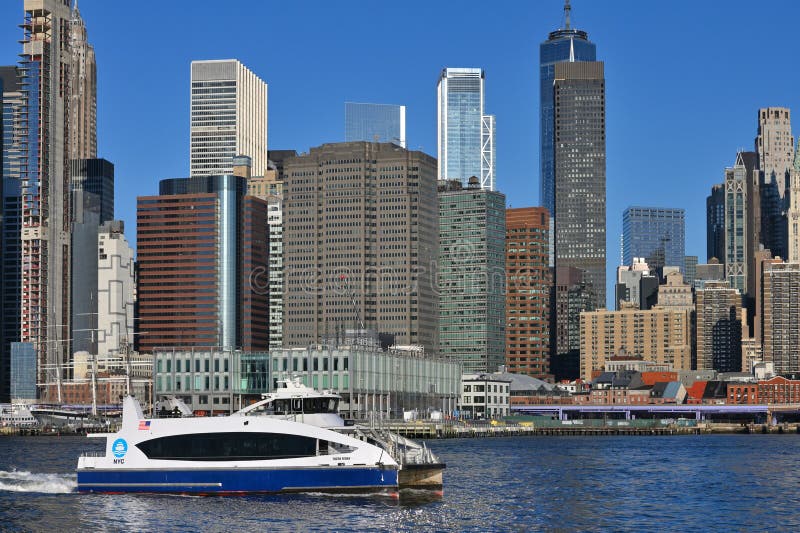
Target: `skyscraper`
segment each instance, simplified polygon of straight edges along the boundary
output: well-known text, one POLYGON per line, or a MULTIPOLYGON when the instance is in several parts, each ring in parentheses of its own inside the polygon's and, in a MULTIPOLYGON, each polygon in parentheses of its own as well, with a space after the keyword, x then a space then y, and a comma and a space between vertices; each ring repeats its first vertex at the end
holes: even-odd
POLYGON ((96 116, 97 72, 94 48, 89 42, 86 27, 75 2, 69 22, 69 40, 71 60, 70 108, 69 121, 70 137, 69 155, 70 159, 91 159, 97 157, 97 120, 96 116))
POLYGON ((268 293, 251 284, 251 276, 268 271, 268 239, 267 204, 263 200, 245 195, 247 190, 246 178, 224 175, 161 180, 158 196, 139 197, 137 202, 138 281, 137 288, 140 338, 138 344, 141 351, 150 352, 158 347, 213 347, 264 350, 268 348, 268 293))
POLYGON ((648 288, 652 287, 652 280, 656 279, 645 259, 640 257, 634 257, 632 263, 623 265, 617 268, 617 276, 615 290, 615 306, 616 310, 622 309, 624 303, 626 302, 640 309, 649 309, 651 306, 647 300, 648 296, 653 296, 648 293, 648 288))
POLYGON ((555 269, 555 280, 551 293, 550 333, 551 351, 551 371, 554 375, 556 380, 567 379, 576 379, 580 374, 581 322, 580 318, 583 311, 595 311, 596 297, 593 288, 584 271, 573 267, 562 266, 555 269))
POLYGON ((102 159, 71 159, 71 189, 73 194, 91 194, 97 198, 92 202, 97 207, 101 224, 114 219, 114 165, 109 160, 102 159))
POLYGON ((742 300, 740 290, 730 287, 726 281, 707 281, 702 289, 696 290, 696 365, 698 370, 716 370, 720 372, 741 372, 742 307, 742 300))
POLYGON ((495 116, 484 114, 484 70, 477 68, 444 68, 441 73, 437 87, 438 99, 438 180, 459 180, 466 187, 471 176, 478 177, 482 189, 495 190, 496 184, 495 161, 495 116))
POLYGON ((406 148, 405 117, 406 106, 383 104, 363 103, 345 102, 345 142, 361 141, 374 142, 392 142, 406 148))
POLYGON ((26 0, 20 66, 23 75, 22 88, 27 108, 27 115, 21 131, 26 156, 22 179, 22 286, 21 341, 32 343, 37 353, 39 382, 59 383, 63 376, 63 364, 67 356, 70 327, 70 298, 69 285, 71 264, 70 229, 69 105, 70 93, 63 89, 71 86, 70 19, 69 3, 62 0, 26 0))
POLYGON ((132 346, 134 321, 133 306, 134 279, 133 274, 134 257, 133 252, 124 235, 124 223, 120 221, 108 221, 99 228, 96 252, 98 260, 97 291, 97 355, 112 355, 119 354, 127 343, 132 346))
POLYGON ((550 367, 550 328, 549 321, 552 278, 549 266, 549 215, 543 207, 506 208, 506 364, 510 372, 526 374, 541 379, 552 378, 550 367))
POLYGON ((800 150, 796 149, 800 146, 800 138, 798 144, 795 150, 795 156, 790 178, 789 204, 787 213, 788 231, 788 242, 787 261, 794 263, 800 263, 800 150))
POLYGON ((439 355, 461 361, 465 372, 492 372, 505 362, 505 280, 506 276, 505 253, 505 195, 499 192, 481 189, 477 176, 472 178, 465 189, 458 179, 439 183, 439 258, 438 262, 439 316, 439 355))
POLYGON ((693 286, 696 275, 696 270, 698 262, 698 257, 693 255, 686 255, 685 258, 685 273, 684 278, 687 284, 693 286))
POLYGON ((569 0, 565 1, 565 27, 550 33, 547 40, 540 45, 540 204, 547 208, 552 217, 555 211, 555 194, 554 133, 555 122, 553 86, 555 78, 555 67, 556 63, 580 61, 592 62, 596 61, 596 45, 589 41, 587 32, 571 28, 569 0))
POLYGON ((574 62, 555 63, 553 91, 555 104, 554 133, 554 175, 555 261, 556 267, 562 266, 579 268, 585 272, 596 296, 595 308, 606 307, 606 184, 605 125, 605 85, 602 62, 574 62))
POLYGON ((0 200, 0 317, 0 402, 9 402, 11 398, 11 344, 20 341, 21 279, 21 249, 22 211, 21 181, 23 157, 19 135, 20 127, 25 116, 24 109, 24 96, 21 90, 19 67, 11 66, 0 67, 0 106, 2 110, 2 122, 0 126, 0 200))
POLYGON ((74 159, 70 161, 71 171, 72 222, 71 243, 73 253, 71 285, 72 300, 71 313, 71 352, 84 351, 94 354, 98 353, 98 336, 95 332, 98 327, 98 321, 104 310, 99 306, 98 293, 98 237, 101 224, 114 219, 114 164, 104 159, 74 159))
POLYGON ((747 204, 747 173, 741 154, 737 154, 736 164, 730 168, 726 168, 724 184, 725 188, 725 252, 724 261, 726 278, 732 288, 738 289, 741 294, 745 294, 747 283, 747 253, 750 237, 746 229, 747 216, 746 212, 747 204))
MULTIPOLYGON (((283 301, 284 279, 283 254, 283 181, 272 160, 269 161, 270 168, 263 177, 251 177, 249 167, 246 169, 234 168, 234 174, 241 170, 248 178, 248 194, 266 201, 268 205, 269 245, 269 265, 268 272, 251 277, 251 284, 261 290, 269 290, 269 343, 270 349, 283 347, 283 301)), ((249 165, 249 158, 244 157, 239 161, 249 165)))
POLYGON ((421 152, 408 151, 392 143, 353 142, 322 145, 284 162, 283 246, 284 258, 284 313, 283 342, 285 347, 306 347, 345 329, 371 328, 391 336, 400 345, 422 345, 428 353, 438 352, 438 299, 434 289, 434 268, 438 250, 438 214, 435 159, 421 152))
POLYGON ((650 267, 654 269, 665 266, 677 266, 684 270, 685 248, 685 210, 676 208, 629 207, 623 213, 623 265, 631 265, 635 257, 644 258, 650 267))
POLYGON ((800 300, 797 296, 800 292, 800 264, 796 263, 779 262, 774 260, 763 263, 763 273, 761 299, 761 309, 763 313, 763 360, 774 363, 776 373, 800 372, 800 353, 797 348, 800 343, 800 300))
POLYGON ((706 203, 707 235, 707 261, 713 258, 723 261, 724 259, 725 243, 724 239, 725 203, 724 184, 716 184, 712 186, 711 193, 707 198, 706 203))
POLYGON ((232 174, 234 155, 246 155, 252 158, 252 175, 263 176, 267 166, 267 84, 237 60, 207 60, 191 62, 191 152, 190 160, 191 176, 232 174))
POLYGON ((771 250, 774 255, 786 258, 788 253, 788 230, 786 217, 788 206, 787 192, 790 188, 790 180, 794 162, 794 139, 791 132, 790 110, 786 108, 770 107, 758 109, 758 133, 754 143, 758 157, 758 166, 761 194, 761 239, 765 247, 771 250))

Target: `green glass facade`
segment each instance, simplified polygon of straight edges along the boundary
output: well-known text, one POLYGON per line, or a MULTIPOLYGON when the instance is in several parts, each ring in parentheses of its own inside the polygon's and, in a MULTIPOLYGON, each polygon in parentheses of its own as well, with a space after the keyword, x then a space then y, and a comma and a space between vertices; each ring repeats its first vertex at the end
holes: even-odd
POLYGON ((505 363, 505 195, 498 192, 481 190, 473 185, 463 190, 455 181, 441 182, 439 193, 440 219, 440 250, 438 266, 438 286, 440 297, 440 355, 461 361, 465 373, 492 372, 505 363))

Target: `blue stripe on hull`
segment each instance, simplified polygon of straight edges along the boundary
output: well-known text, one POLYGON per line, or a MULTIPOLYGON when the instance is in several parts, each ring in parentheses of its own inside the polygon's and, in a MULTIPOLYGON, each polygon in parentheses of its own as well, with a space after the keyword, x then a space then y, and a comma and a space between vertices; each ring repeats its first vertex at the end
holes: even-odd
POLYGON ((177 493, 219 493, 309 491, 335 491, 396 489, 398 485, 398 471, 393 468, 334 468, 293 469, 281 470, 160 470, 138 471, 112 470, 100 471, 86 470, 77 472, 78 492, 154 492, 177 493))

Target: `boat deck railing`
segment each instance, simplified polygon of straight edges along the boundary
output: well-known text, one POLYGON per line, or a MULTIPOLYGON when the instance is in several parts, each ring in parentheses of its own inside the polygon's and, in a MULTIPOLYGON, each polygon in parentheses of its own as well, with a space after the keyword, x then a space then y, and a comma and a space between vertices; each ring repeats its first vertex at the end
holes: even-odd
POLYGON ((85 453, 81 453, 80 457, 105 457, 107 453, 103 452, 83 452, 85 453))

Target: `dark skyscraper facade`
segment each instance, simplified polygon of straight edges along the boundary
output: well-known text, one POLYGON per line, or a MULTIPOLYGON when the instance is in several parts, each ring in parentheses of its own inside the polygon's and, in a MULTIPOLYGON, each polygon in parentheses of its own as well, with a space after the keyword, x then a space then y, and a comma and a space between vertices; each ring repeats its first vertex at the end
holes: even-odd
POLYGON ((584 31, 571 28, 569 18, 569 4, 565 9, 566 20, 565 28, 554 31, 550 33, 547 40, 540 45, 540 193, 540 203, 552 214, 555 208, 554 193, 554 178, 555 174, 554 157, 554 106, 553 85, 555 77, 555 65, 563 62, 586 61, 592 62, 596 60, 596 45, 588 40, 588 34, 584 31))
POLYGON ((717 184, 712 186, 711 193, 707 198, 706 202, 707 226, 707 261, 714 257, 723 262, 725 251, 724 231, 725 225, 725 199, 724 184, 717 184))
POLYGON ((0 402, 7 402, 11 400, 10 389, 11 343, 20 341, 21 277, 22 268, 21 257, 22 205, 21 178, 22 153, 18 137, 18 126, 24 115, 23 95, 21 91, 20 73, 17 66, 0 66, 0 107, 2 111, 2 121, 0 127, 0 200, 0 402))
POLYGON ((555 118, 553 135, 554 141, 555 263, 557 267, 576 267, 586 272, 587 280, 594 288, 596 308, 606 307, 606 182, 605 93, 604 66, 602 62, 576 62, 559 62, 555 66, 553 89, 555 118))
POLYGON ((98 211, 101 224, 114 219, 114 164, 104 159, 79 159, 71 161, 71 186, 74 198, 76 193, 90 194, 96 197, 92 202, 98 211))

